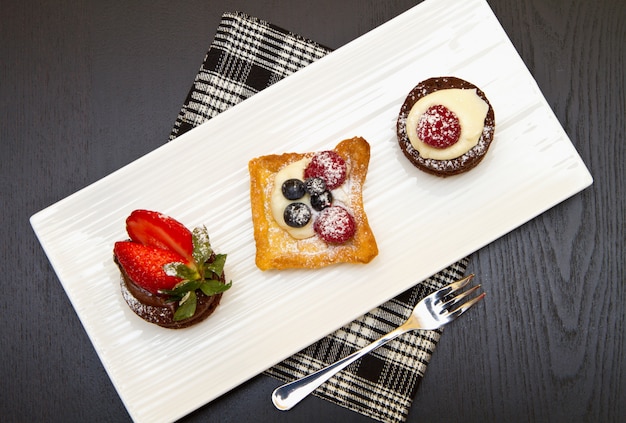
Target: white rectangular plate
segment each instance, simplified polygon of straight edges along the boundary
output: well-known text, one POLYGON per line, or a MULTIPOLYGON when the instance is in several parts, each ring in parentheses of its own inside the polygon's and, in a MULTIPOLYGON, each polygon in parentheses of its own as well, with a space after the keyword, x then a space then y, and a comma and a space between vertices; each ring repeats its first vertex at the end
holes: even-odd
POLYGON ((95 348, 131 416, 138 421, 169 421, 183 416, 457 260, 473 252, 590 185, 592 178, 485 0, 428 0, 349 44, 166 145, 88 187, 32 216, 31 223, 95 348), (364 191, 366 208, 381 254, 369 265, 338 265, 315 271, 302 270, 261 272, 255 267, 253 233, 249 204, 248 160, 256 156, 293 151, 302 152, 330 149, 340 140, 358 135, 367 138, 372 148, 370 169, 364 191), (215 249, 228 254, 227 276, 234 284, 211 319, 187 330, 167 330, 143 322, 128 309, 119 292, 119 273, 112 259, 113 242, 126 238, 124 221, 133 208, 153 209, 171 215, 189 227, 207 225, 215 249), (422 79, 450 74, 473 82, 486 93, 496 111, 496 138, 484 161, 470 173, 444 179, 426 175, 410 165, 398 148, 394 129, 397 112, 407 93, 422 79), (193 362, 193 371, 180 370, 178 378, 171 377, 172 366, 193 362))

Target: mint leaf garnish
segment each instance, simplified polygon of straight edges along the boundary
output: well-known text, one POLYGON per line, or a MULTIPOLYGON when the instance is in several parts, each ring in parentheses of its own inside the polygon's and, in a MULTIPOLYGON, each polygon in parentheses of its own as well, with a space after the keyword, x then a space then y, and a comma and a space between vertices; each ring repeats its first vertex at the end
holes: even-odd
POLYGON ((197 265, 201 265, 210 258, 213 253, 213 250, 210 244, 210 241, 207 229, 203 226, 194 229, 192 233, 193 250, 192 255, 194 261, 197 265))
POLYGON ((161 293, 166 294, 170 296, 169 300, 174 301, 178 301, 182 300, 185 295, 189 292, 195 291, 200 288, 203 283, 203 280, 184 280, 176 285, 172 290, 160 290, 161 293))
POLYGON ((205 265, 205 270, 212 272, 218 276, 218 277, 222 275, 227 255, 225 254, 217 254, 212 262, 205 265))
POLYGON ((183 298, 174 314, 174 321, 178 321, 186 319, 193 316, 195 314, 197 302, 197 297, 194 291, 188 291, 183 298))
POLYGON ((205 280, 200 287, 201 290, 205 295, 210 296, 218 294, 224 292, 229 289, 232 285, 232 281, 227 284, 221 283, 221 281, 215 280, 205 280))
POLYGON ((166 274, 170 276, 174 276, 186 280, 193 280, 200 279, 201 276, 195 268, 190 267, 184 263, 178 262, 164 264, 163 268, 166 274))
POLYGON ((208 232, 204 226, 199 228, 195 228, 192 233, 193 250, 192 255, 193 262, 189 264, 178 262, 169 263, 163 266, 165 273, 183 279, 172 290, 159 290, 159 292, 168 296, 166 302, 178 302, 179 306, 174 314, 174 321, 180 321, 191 317, 196 313, 197 303, 197 290, 208 296, 220 294, 232 287, 232 281, 226 284, 219 280, 223 274, 227 254, 215 254, 210 244, 208 232))

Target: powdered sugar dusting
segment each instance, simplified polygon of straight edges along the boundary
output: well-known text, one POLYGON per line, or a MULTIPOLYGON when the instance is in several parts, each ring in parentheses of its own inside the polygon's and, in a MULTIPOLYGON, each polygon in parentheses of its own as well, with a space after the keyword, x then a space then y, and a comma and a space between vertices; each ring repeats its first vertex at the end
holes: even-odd
POLYGON ((130 292, 126 286, 126 283, 121 276, 121 291, 124 299, 132 311, 133 311, 141 317, 152 323, 157 323, 162 321, 171 320, 173 315, 169 309, 162 307, 158 307, 142 303, 134 296, 130 292))

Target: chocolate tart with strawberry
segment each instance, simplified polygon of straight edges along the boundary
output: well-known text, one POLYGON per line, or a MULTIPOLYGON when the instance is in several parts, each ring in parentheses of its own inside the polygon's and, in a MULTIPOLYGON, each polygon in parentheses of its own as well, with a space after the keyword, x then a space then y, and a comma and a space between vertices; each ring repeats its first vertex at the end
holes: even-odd
POLYGON ((363 206, 362 188, 366 178, 370 156, 370 147, 366 140, 359 136, 339 142, 332 150, 303 153, 286 153, 258 157, 249 161, 250 183, 250 196, 256 248, 256 265, 260 270, 299 268, 318 268, 339 263, 369 263, 379 252, 363 206))
POLYGON ((223 292, 229 289, 233 283, 226 283, 223 269, 227 256, 223 254, 216 254, 212 249, 206 227, 196 228, 192 232, 179 222, 158 212, 143 210, 134 210, 126 220, 126 228, 130 240, 116 242, 114 246, 114 260, 121 272, 121 289, 123 298, 134 313, 146 321, 167 328, 178 329, 188 327, 204 320, 215 311, 220 302, 223 292))
POLYGON ((431 78, 421 82, 411 90, 401 107, 396 126, 398 139, 401 150, 410 162, 419 169, 431 174, 444 177, 458 174, 469 171, 482 161, 493 140, 495 128, 495 116, 494 111, 484 92, 471 83, 455 76, 431 78))

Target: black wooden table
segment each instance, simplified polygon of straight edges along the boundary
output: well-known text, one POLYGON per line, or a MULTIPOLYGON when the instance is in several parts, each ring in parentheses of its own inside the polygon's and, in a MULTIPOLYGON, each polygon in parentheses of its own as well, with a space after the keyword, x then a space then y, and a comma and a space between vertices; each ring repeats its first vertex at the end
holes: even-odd
MULTIPOLYGON (((30 227, 29 216, 112 172, 164 143, 224 11, 242 10, 335 49, 413 6, 418 1, 159 1, 4 1, 0 5, 0 109, 2 217, 2 263, 0 391, 1 421, 114 422, 130 419, 30 227)), ((490 0, 491 5, 595 179, 591 187, 472 255, 470 266, 490 295, 484 305, 446 330, 415 399, 409 420, 414 422, 485 421, 617 422, 626 416, 626 293, 624 267, 626 100, 626 2, 622 0, 490 0)), ((290 413, 276 412, 268 398, 277 381, 261 374, 189 416, 184 421, 370 421, 366 418, 311 396, 290 413)))

